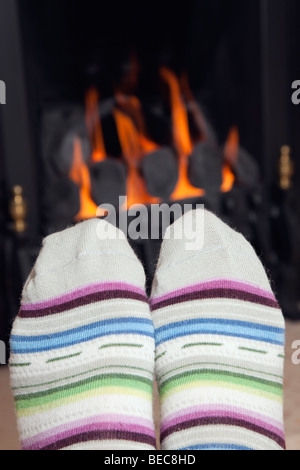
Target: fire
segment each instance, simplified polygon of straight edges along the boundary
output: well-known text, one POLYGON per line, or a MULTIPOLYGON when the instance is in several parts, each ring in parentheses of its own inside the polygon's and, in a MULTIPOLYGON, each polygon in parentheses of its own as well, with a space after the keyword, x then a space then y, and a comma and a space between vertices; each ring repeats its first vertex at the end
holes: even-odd
POLYGON ((148 194, 145 183, 139 172, 139 163, 145 152, 146 145, 141 143, 141 137, 132 120, 122 112, 117 109, 114 112, 114 116, 121 147, 122 148, 123 156, 127 163, 128 168, 127 187, 127 196, 128 208, 134 204, 151 204, 158 203, 159 199, 153 197, 148 194))
POLYGON ((176 148, 179 155, 179 177, 177 185, 171 197, 171 201, 191 198, 200 197, 206 194, 204 190, 196 188, 190 184, 188 177, 188 160, 193 148, 193 144, 190 136, 187 112, 182 98, 178 80, 174 73, 165 67, 160 68, 160 74, 169 86, 172 112, 173 128, 173 137, 176 148))
POLYGON ((105 160, 107 156, 104 141, 101 123, 99 111, 99 94, 96 88, 92 88, 87 91, 86 97, 86 123, 92 146, 93 151, 91 159, 93 163, 100 162, 105 160))
POLYGON ((135 125, 138 136, 139 143, 142 150, 143 154, 151 153, 159 148, 159 146, 149 138, 146 125, 142 111, 142 106, 140 101, 137 97, 133 96, 127 96, 117 92, 115 96, 116 100, 118 104, 131 118, 135 125))
POLYGON ((221 190, 223 193, 230 192, 232 189, 235 181, 235 177, 230 168, 228 164, 224 164, 222 171, 223 179, 222 185, 221 186, 221 190))
POLYGON ((75 138, 74 143, 74 148, 73 163, 69 174, 69 178, 75 183, 79 186, 80 196, 80 210, 76 217, 77 221, 84 220, 96 217, 97 211, 97 205, 93 201, 91 197, 91 186, 90 175, 88 167, 84 161, 82 153, 82 149, 81 142, 80 138, 75 138))
POLYGON ((230 129, 229 133, 225 146, 224 151, 224 155, 226 160, 230 165, 232 168, 236 163, 238 158, 240 143, 238 127, 234 126, 230 129))
POLYGON ((221 192, 228 192, 232 190, 235 179, 232 169, 235 165, 237 161, 238 157, 240 142, 239 136, 239 132, 236 126, 233 126, 230 130, 224 149, 224 158, 225 162, 223 168, 223 182, 221 188, 221 192))
MULTIPOLYGON (((141 161, 146 155, 159 149, 159 145, 149 137, 142 110, 142 105, 137 97, 125 94, 121 87, 115 91, 116 106, 113 112, 123 157, 127 164, 128 173, 127 180, 127 192, 128 208, 134 204, 154 204, 161 203, 160 199, 152 197, 147 190, 145 182, 139 170, 141 161)), ((173 140, 178 154, 179 174, 178 183, 169 200, 173 201, 201 197, 205 194, 205 190, 194 187, 189 181, 188 172, 189 157, 193 151, 194 145, 190 133, 187 109, 184 98, 188 103, 191 114, 199 131, 199 140, 209 140, 209 130, 205 119, 199 107, 192 94, 186 74, 182 76, 180 83, 174 73, 165 67, 161 67, 160 72, 161 76, 169 87, 172 116, 173 140)), ((78 185, 80 194, 80 210, 75 220, 83 220, 104 215, 99 213, 96 203, 92 200, 92 192, 89 165, 101 162, 108 158, 104 140, 99 109, 99 93, 94 87, 86 93, 86 124, 92 148, 92 154, 89 164, 84 161, 82 150, 82 143, 79 137, 75 137, 73 161, 69 174, 69 178, 78 185)), ((224 150, 223 182, 220 190, 225 193, 232 189, 235 179, 232 169, 236 163, 239 151, 239 135, 237 127, 233 127, 230 131, 224 150)))
POLYGON ((183 94, 188 103, 190 110, 199 133, 199 140, 204 141, 209 140, 209 131, 206 120, 202 112, 200 107, 195 99, 193 94, 191 90, 187 74, 183 73, 181 77, 180 83, 183 94))

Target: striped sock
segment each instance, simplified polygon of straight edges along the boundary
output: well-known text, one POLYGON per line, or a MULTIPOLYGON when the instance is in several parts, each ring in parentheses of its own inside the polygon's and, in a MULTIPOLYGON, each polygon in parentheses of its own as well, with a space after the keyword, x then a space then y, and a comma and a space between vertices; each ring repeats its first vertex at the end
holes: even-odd
POLYGON ((63 232, 51 236, 45 240, 41 253, 24 289, 21 309, 13 327, 11 346, 10 372, 18 419, 22 448, 28 450, 58 450, 62 449, 151 450, 155 449, 155 435, 152 412, 152 397, 154 362, 154 331, 144 287, 145 279, 144 271, 125 238, 119 231, 106 222, 95 219, 80 224, 63 232), (108 230, 115 239, 99 240, 99 236, 108 230))
POLYGON ((264 270, 253 249, 243 237, 231 229, 209 212, 194 211, 187 214, 168 229, 162 248, 154 283, 151 302, 157 350, 156 363, 162 410, 161 437, 163 450, 227 449, 232 450, 280 450, 285 448, 282 399, 284 340, 284 321, 264 270), (186 251, 186 240, 175 240, 174 235, 185 224, 193 222, 202 215, 204 219, 204 246, 199 252, 186 251))

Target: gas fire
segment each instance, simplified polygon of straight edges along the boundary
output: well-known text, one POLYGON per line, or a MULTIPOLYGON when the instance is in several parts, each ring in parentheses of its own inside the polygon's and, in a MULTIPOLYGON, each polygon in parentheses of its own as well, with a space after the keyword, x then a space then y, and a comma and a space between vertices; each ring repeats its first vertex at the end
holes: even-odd
MULTIPOLYGON (((146 155, 159 150, 160 145, 152 140, 148 134, 141 103, 136 96, 126 95, 119 89, 115 90, 115 106, 112 113, 116 126, 119 141, 122 152, 122 161, 126 164, 127 172, 127 200, 128 206, 124 210, 135 204, 156 204, 162 201, 148 193, 144 179, 141 173, 141 162, 146 155)), ((170 197, 170 201, 176 201, 202 197, 206 194, 203 189, 195 187, 189 181, 188 174, 189 158, 197 142, 193 142, 190 132, 187 106, 187 102, 199 134, 199 141, 209 140, 209 134, 205 119, 191 92, 186 74, 179 80, 174 72, 163 66, 160 70, 161 79, 168 85, 172 122, 173 145, 178 155, 178 181, 175 189, 170 197)), ((73 162, 69 174, 69 178, 78 185, 80 193, 80 210, 76 217, 79 221, 101 215, 97 210, 97 206, 92 197, 90 172, 89 167, 99 163, 109 158, 106 150, 99 109, 99 93, 94 87, 86 93, 86 126, 92 149, 90 161, 85 163, 82 151, 82 144, 79 136, 74 139, 74 147, 73 162)), ((230 130, 224 150, 223 181, 220 191, 227 192, 232 189, 235 179, 232 169, 238 157, 239 145, 239 136, 238 131, 235 127, 230 130)))
POLYGON ((96 216, 97 212, 97 206, 93 201, 91 195, 91 185, 89 169, 87 165, 84 161, 82 153, 82 147, 81 142, 79 138, 75 138, 74 145, 74 151, 73 164, 70 171, 69 178, 75 183, 79 186, 80 196, 80 212, 76 215, 76 220, 85 220, 96 216))

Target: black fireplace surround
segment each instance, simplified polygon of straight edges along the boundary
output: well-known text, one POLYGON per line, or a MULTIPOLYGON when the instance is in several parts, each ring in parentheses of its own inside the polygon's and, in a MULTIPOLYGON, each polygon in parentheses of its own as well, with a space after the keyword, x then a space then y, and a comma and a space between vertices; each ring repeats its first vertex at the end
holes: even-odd
MULTIPOLYGON (((139 6, 122 2, 111 2, 55 0, 0 0, 0 79, 6 83, 6 105, 0 105, 0 339, 7 343, 11 324, 17 312, 22 286, 38 253, 42 238, 55 230, 64 228, 72 223, 72 211, 69 219, 55 216, 49 197, 45 149, 53 131, 53 116, 60 116, 55 125, 64 130, 71 109, 84 110, 84 93, 93 85, 101 92, 100 114, 113 95, 113 85, 120 82, 128 69, 133 52, 139 64, 140 80, 137 92, 142 99, 146 121, 153 135, 167 145, 170 117, 165 110, 157 85, 157 72, 161 64, 167 66, 176 73, 187 72, 195 96, 213 130, 216 141, 221 149, 230 128, 235 124, 239 130, 241 144, 252 162, 249 167, 242 150, 235 183, 230 193, 217 193, 208 187, 205 197, 189 200, 192 204, 203 203, 250 239, 267 268, 286 316, 294 320, 300 318, 300 285, 298 232, 300 211, 298 154, 300 150, 300 110, 291 103, 291 83, 300 77, 299 63, 300 37, 296 19, 300 12, 298 0, 190 0, 177 6, 172 2, 147 2, 139 6), (22 187, 27 208, 25 232, 17 233, 12 217, 13 188, 17 185, 22 187), (283 145, 290 146, 295 169, 292 187, 280 186, 279 160, 283 145), (255 168, 254 177, 249 176, 249 168, 255 168), (159 119, 153 108, 160 112, 159 119)), ((144 264, 150 286, 160 245, 160 241, 140 240, 132 244, 144 264)), ((103 124, 110 155, 119 154, 118 144, 108 116, 103 124)))

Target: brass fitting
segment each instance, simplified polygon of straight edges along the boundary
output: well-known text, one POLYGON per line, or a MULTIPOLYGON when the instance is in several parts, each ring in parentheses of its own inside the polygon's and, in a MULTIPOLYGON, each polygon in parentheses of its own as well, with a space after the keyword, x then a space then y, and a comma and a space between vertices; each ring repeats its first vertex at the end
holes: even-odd
POLYGON ((23 188, 18 185, 13 187, 13 198, 10 203, 10 215, 14 222, 14 230, 20 234, 25 232, 27 228, 26 218, 27 216, 27 203, 23 196, 23 188))
POLYGON ((292 186, 292 178, 294 174, 294 164, 291 158, 291 148, 288 146, 282 146, 281 151, 281 155, 279 165, 280 184, 280 188, 285 191, 290 189, 292 186))

